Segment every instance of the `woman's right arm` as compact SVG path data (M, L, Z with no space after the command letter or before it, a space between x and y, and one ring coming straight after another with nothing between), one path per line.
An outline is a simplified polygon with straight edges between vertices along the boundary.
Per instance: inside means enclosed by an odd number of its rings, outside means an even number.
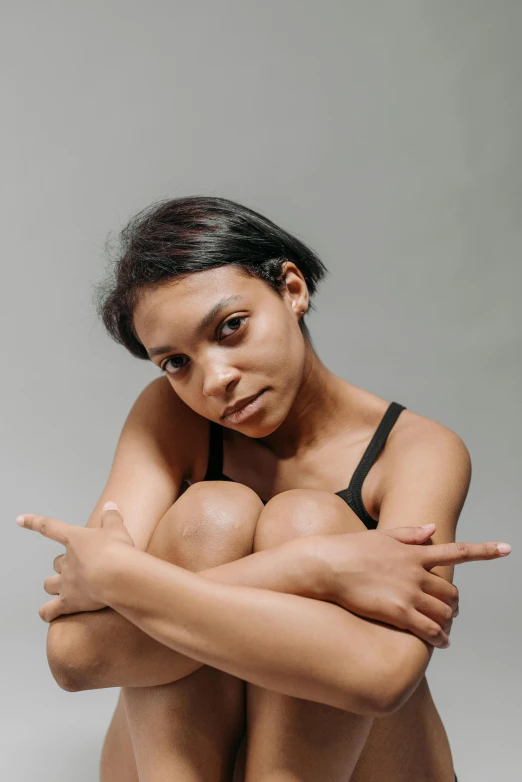
M115 452L109 477L100 497L85 526L90 527L99 526L103 504L108 500L116 501L124 516L126 526L134 541L137 549L145 551L160 520L179 496L182 484L196 458L195 449L201 449L201 437L205 435L207 423L178 398L165 377L160 377L148 384L135 401L124 423ZM163 650L173 657L177 654L148 637L110 607L99 611L83 612L59 617L49 624L47 640L47 656L50 668L57 682L65 689L79 689L86 675L102 676L111 643L131 651L141 643L150 653L163 654ZM200 665L191 660L192 670ZM104 683L92 686L116 686Z
M110 499L116 502L124 515L126 526L133 539L137 549L146 551L157 523L179 496L182 483L187 476L196 454L194 452L201 439L195 436L195 429L206 430L206 422L183 403L175 393L166 379L162 376L148 384L135 401L126 418L116 448L109 477L101 495L85 526L90 528L99 526L103 504Z

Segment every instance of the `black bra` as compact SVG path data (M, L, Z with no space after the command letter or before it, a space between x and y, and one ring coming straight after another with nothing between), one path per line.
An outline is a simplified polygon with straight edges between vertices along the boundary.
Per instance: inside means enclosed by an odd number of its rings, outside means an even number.
M369 471L383 448L389 434L402 410L407 408L395 402L391 402L354 472L348 487L335 493L345 501L362 521L368 529L376 529L378 522L367 513L362 500L361 492L363 483ZM223 428L217 423L210 421L209 461L206 474L203 480L234 480L222 474L223 454Z

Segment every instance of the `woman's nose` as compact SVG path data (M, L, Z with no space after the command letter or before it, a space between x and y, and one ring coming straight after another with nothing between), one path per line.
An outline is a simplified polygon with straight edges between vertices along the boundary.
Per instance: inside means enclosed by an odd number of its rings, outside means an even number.
M239 379L239 373L233 367L225 366L221 366L208 369L205 375L203 387L203 392L205 396L219 396L231 391Z

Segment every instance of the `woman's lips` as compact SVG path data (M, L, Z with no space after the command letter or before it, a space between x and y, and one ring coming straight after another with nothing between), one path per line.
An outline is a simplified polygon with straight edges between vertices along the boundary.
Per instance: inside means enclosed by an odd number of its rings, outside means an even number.
M264 389L255 397L238 410L235 411L223 417L224 419L234 423L241 422L255 413L256 413L261 406L264 393L266 389Z

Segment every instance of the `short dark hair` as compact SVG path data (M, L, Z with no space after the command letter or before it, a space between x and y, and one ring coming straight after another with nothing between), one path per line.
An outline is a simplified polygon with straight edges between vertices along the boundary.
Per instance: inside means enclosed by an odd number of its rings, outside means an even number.
M133 312L140 293L182 275L234 263L246 274L258 277L281 295L281 274L283 261L292 261L300 270L306 282L311 300L321 279L328 273L326 267L309 247L262 215L236 202L223 198L204 196L189 196L156 202L137 213L120 232L118 247L115 256L108 250L110 264L107 277L95 286L94 306L110 337L123 346L135 357L149 360L146 350L136 335L133 325ZM311 339L302 317L300 325L305 337Z

